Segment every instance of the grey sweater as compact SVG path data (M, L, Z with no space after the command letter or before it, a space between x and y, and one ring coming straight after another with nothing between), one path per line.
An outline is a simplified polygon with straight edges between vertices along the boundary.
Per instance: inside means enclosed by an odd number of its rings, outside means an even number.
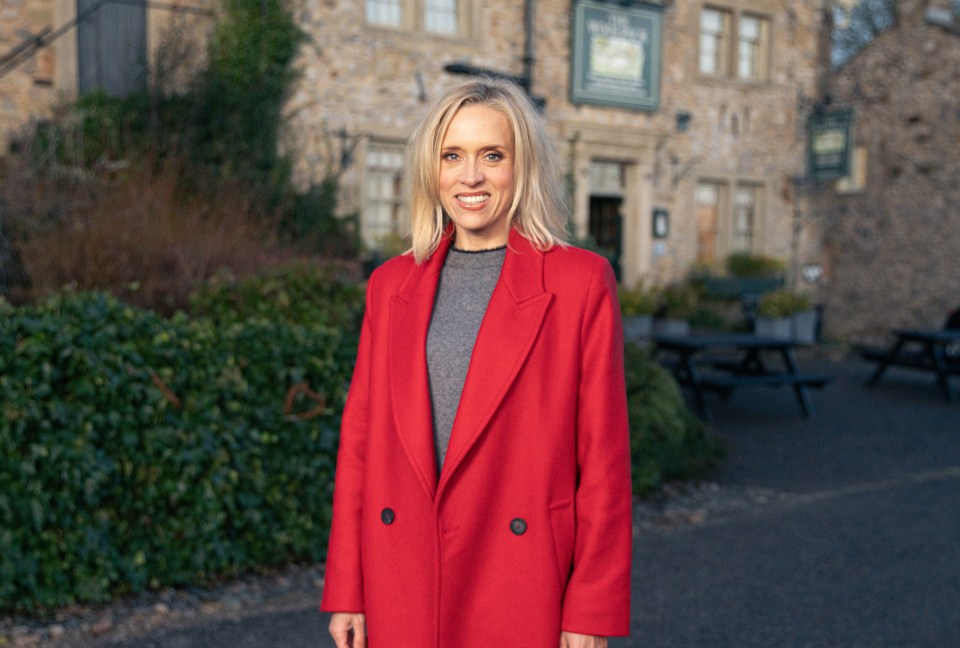
M499 276L507 249L503 247L492 250L472 251L449 250L440 276L427 339L426 352L434 428L434 438L438 473L442 468L476 338L489 301Z

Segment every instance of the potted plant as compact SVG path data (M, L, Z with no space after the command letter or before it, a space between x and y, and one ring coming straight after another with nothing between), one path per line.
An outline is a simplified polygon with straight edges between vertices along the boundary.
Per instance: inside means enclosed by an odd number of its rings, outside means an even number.
M687 282L670 285L661 290L658 301L659 305L653 322L653 332L658 335L687 335L690 331L689 319L696 313L699 306L700 296L698 289L693 285Z
M705 289L709 295L719 298L738 298L744 295L757 295L780 288L784 282L785 263L779 259L747 253L739 252L730 255L726 260L726 268L719 273L711 268L704 275Z
M758 302L754 330L755 334L759 336L789 339L802 343L811 344L816 340L816 314L811 307L809 295L797 293L782 289L769 292L761 296Z
M626 340L641 340L649 338L652 332L653 316L657 303L656 293L639 284L633 288L621 288L617 291L623 320L624 336Z

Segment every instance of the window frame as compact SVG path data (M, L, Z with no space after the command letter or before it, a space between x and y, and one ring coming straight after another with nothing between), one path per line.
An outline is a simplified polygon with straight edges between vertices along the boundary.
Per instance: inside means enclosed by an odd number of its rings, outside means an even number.
M384 30L442 38L469 38L472 22L470 19L476 0L452 0L456 26L455 31L451 32L432 29L428 28L428 13L431 9L431 4L435 4L439 0L396 0L400 11L400 18L398 24L390 24L374 22L370 20L368 9L369 0L365 0L363 6L365 26L369 29L376 30ZM389 0L371 0L376 2L384 2Z
M696 15L697 51L695 63L697 75L702 79L707 79L746 84L768 84L771 80L774 33L773 9L759 3L743 2L726 2L720 0L701 3ZM714 70L704 68L705 44L704 16L705 12L717 12L721 18L721 30L717 38L716 66ZM749 19L756 20L758 28L757 41L752 51L757 57L751 67L756 69L755 74L743 76L743 46L746 42L743 37L744 21Z
M404 156L405 142L397 139L383 138L370 138L365 142L363 173L363 202L359 226L361 242L373 249L379 249L386 239L396 236L404 236L408 227L406 198L403 188L406 179L403 172L405 171ZM370 216L382 206L386 206L390 214L387 226L383 227L382 219L378 219L375 228L371 229L373 223ZM397 155L394 165L375 165L374 158L379 153ZM389 195L375 190L380 179L392 180L393 186Z
M692 204L696 246L693 257L702 262L700 247L700 208L709 204L700 202L700 186L709 185L716 193L716 202L712 204L716 210L716 220L713 240L714 246L714 261L719 261L736 252L755 254L762 253L763 232L769 219L768 208L768 181L760 178L718 175L705 175L697 178L693 186ZM749 244L745 247L739 243L743 238L738 229L738 197L741 191L750 190L753 199L749 231Z

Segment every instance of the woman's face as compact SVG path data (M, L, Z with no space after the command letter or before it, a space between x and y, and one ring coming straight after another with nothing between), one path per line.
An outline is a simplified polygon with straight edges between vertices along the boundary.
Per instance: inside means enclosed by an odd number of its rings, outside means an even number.
M440 204L453 223L455 230L455 244L458 249L479 250L502 246L507 243L509 227L508 214L515 194L514 175L514 140L509 121L503 113L482 105L469 104L460 108L451 122L442 142L439 178Z

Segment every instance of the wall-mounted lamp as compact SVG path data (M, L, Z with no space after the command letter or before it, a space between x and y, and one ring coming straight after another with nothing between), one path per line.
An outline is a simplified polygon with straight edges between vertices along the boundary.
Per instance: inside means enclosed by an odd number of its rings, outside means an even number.
M677 112L675 117L676 121L676 128L677 132L683 133L687 131L692 120L692 114L687 111L681 110Z

